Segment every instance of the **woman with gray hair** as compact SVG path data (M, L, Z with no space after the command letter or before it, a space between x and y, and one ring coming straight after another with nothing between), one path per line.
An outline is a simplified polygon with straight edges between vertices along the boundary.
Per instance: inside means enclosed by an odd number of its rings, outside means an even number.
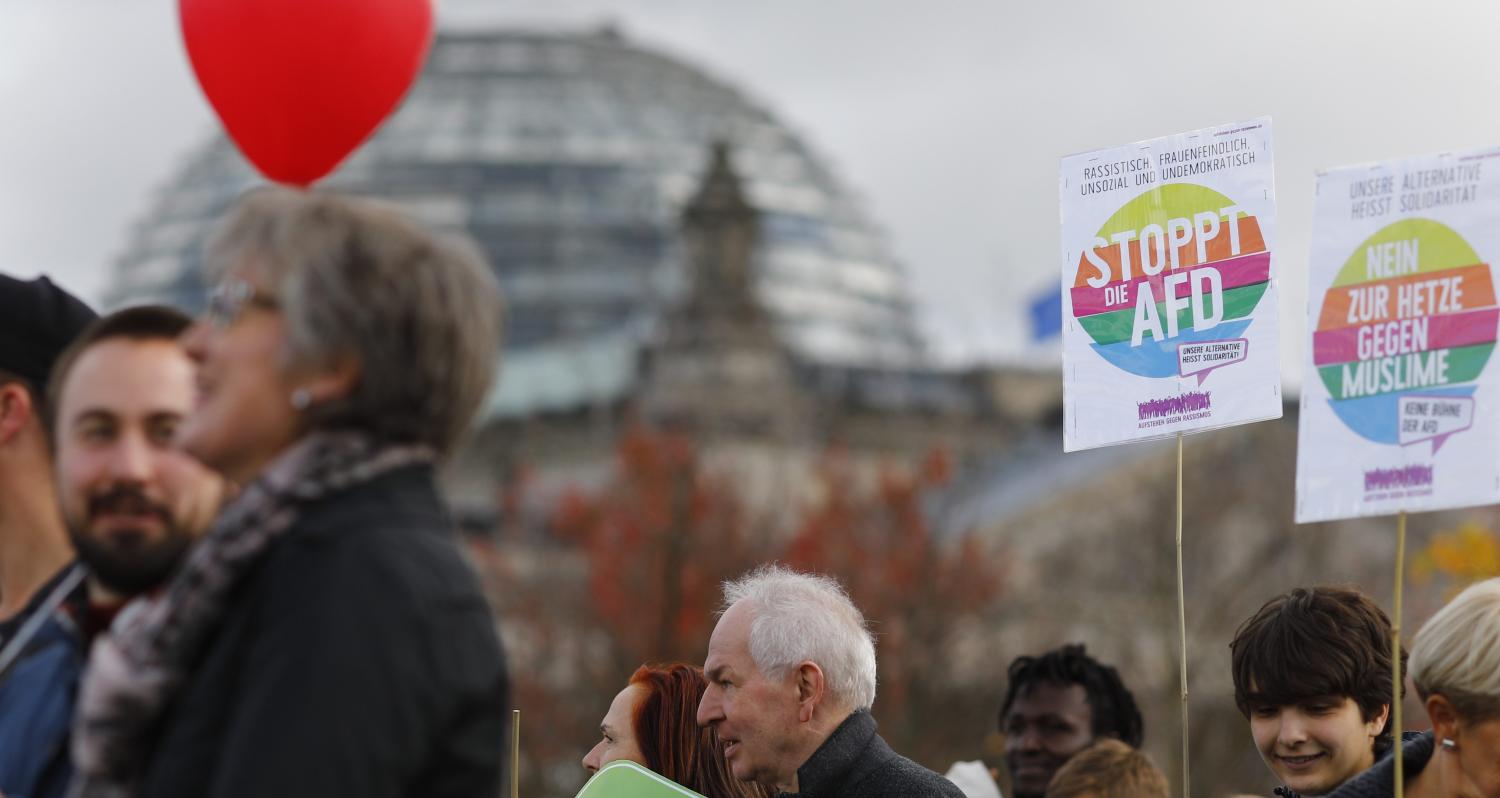
M453 536L435 481L434 464L455 446L490 386L498 337L499 291L474 251L430 235L390 210L332 195L264 187L243 198L207 246L205 264L217 281L206 315L185 334L184 345L199 366L197 407L177 435L187 451L241 487L213 527L163 593L128 607L93 652L80 697L73 749L80 777L74 794L165 796L472 796L498 793L507 707L507 679L493 618Z
M1404 794L1410 798L1500 798L1500 577L1472 585L1427 621L1416 635L1409 656L1410 675L1432 723L1432 730L1407 741L1403 746ZM1387 757L1331 794L1335 798L1359 798L1394 795L1394 758Z

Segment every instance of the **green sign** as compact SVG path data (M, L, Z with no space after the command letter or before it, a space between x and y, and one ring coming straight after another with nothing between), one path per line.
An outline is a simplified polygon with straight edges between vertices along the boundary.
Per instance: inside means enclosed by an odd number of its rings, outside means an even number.
M635 763L625 760L618 760L608 764L597 772L577 794L576 798L705 798L699 794Z

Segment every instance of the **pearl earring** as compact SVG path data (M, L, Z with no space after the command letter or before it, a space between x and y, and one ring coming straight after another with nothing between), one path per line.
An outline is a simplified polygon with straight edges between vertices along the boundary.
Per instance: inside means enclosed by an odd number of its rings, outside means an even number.
M1452 751L1458 748L1457 742L1450 738L1444 738L1441 742L1442 747L1447 750Z
M307 410L311 403L311 397L309 391L304 388L298 388L292 392L290 399L290 403L293 408L299 411Z

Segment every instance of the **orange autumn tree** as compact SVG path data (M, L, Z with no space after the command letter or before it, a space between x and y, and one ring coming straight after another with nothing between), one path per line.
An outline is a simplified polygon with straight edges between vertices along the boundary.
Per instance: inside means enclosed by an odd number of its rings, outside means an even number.
M1425 584L1435 577L1441 577L1449 586L1450 597L1474 582L1500 575L1500 534L1476 520L1470 519L1453 528L1436 533L1414 559L1412 577L1417 584Z
M695 445L683 435L634 428L623 435L617 448L617 467L612 481L596 494L573 490L563 499L550 524L555 537L578 546L588 561L587 599L594 619L615 638L619 670L627 673L643 662L701 661L720 598L719 585L758 560L764 549L733 486L701 469Z

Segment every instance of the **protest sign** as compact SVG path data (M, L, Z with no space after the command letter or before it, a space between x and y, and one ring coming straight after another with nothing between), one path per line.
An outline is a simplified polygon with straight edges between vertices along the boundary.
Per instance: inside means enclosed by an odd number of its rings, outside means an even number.
M575 798L704 798L703 796L633 762L626 760L617 760L604 766L593 776L577 794Z
M1273 269L1275 212L1270 119L1261 118L1063 158L1061 166L1063 342L1065 405L1064 449L1071 451L1280 417L1282 405L1278 359L1277 295Z
M1301 522L1459 507L1500 502L1500 415L1500 373L1492 362L1499 317L1491 262L1499 249L1500 149L1406 159L1329 171L1319 175L1309 267L1309 341L1302 387L1298 456L1296 519Z

